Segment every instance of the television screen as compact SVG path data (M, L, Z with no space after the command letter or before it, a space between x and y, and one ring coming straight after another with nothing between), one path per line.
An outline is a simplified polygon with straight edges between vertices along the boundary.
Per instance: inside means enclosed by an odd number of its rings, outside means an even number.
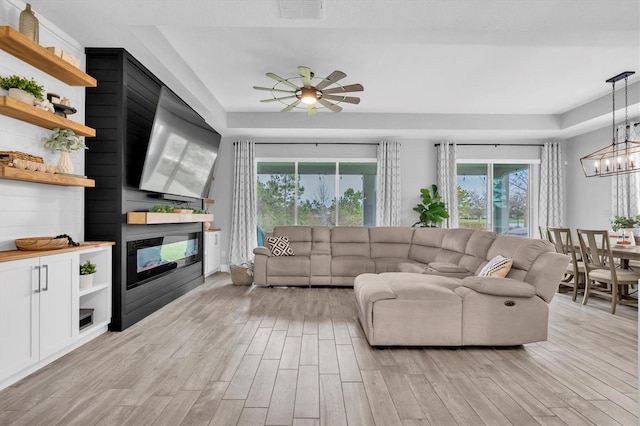
M169 89L162 87L153 123L139 187L141 190L197 198L208 198L213 172L221 137L205 120Z

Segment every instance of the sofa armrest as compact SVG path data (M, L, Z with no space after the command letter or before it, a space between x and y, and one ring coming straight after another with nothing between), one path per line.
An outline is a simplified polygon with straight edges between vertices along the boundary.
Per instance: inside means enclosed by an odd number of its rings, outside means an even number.
M462 282L463 286L480 293L498 296L511 297L517 297L530 298L536 295L536 288L530 284L518 280L507 278L480 276L471 276L463 279Z
M261 255L270 256L272 255L270 250L267 247L261 246L254 248L253 252L255 256L256 255Z

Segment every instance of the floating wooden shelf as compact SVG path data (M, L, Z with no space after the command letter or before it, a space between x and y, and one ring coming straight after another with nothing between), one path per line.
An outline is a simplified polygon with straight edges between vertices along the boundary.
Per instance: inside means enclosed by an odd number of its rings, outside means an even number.
M48 129L60 128L73 130L77 135L94 137L96 133L95 129L89 127L52 113L30 105L7 96L0 96L0 114L4 115Z
M214 204L215 202L215 200L211 199L205 199L203 200L205 204Z
M177 223L209 222L213 221L213 214L195 214L173 213L163 213L141 212L127 212L127 224L154 224Z
M0 26L0 48L21 60L45 72L63 82L72 86L76 86L97 87L97 81L80 69L58 57L46 49L28 38L15 29L9 26Z
M0 179L4 179L21 181L54 185L63 186L95 187L95 181L91 179L82 178L27 170L10 167L4 165L0 165Z

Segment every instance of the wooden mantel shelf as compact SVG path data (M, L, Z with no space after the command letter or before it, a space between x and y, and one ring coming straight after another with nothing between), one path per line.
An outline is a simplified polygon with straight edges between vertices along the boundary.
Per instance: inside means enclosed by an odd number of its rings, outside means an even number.
M19 31L9 26L0 26L0 48L19 59L41 70L67 84L73 86L97 87L97 83L96 79L90 76L83 71L71 64L65 61L19 32Z
M196 214L174 213L163 213L141 212L127 212L127 224L155 224L178 223L186 223L209 222L213 222L213 214Z
M73 130L78 136L84 136L95 137L96 133L95 129L89 127L52 113L30 105L7 96L0 96L0 114L4 115L48 129L60 128Z
M50 173L20 169L3 165L0 165L0 179L4 179L46 184L62 186L95 187L95 181L91 179L87 179L78 177L68 176Z

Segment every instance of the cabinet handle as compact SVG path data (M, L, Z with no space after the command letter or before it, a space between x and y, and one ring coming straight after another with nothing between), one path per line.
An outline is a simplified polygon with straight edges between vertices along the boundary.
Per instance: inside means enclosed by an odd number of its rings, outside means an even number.
M34 266L34 268L37 272L38 270L37 278L38 276L38 288L33 291L36 293L40 293L41 291L40 271L40 266Z
M41 290L44 291L48 291L48 264L47 266L46 264L41 267L44 269L45 269L45 285L44 289Z

